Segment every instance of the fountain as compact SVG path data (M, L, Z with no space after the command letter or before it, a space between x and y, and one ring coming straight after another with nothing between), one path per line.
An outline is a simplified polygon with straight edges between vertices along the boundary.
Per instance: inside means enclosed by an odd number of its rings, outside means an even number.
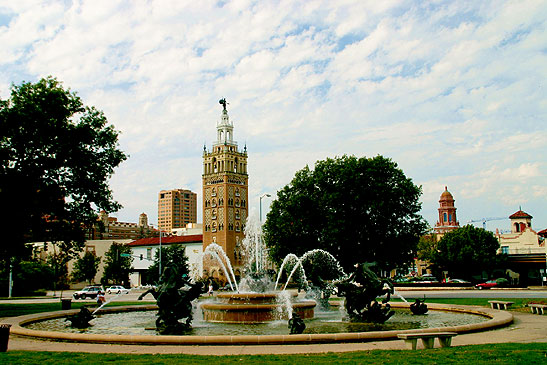
M263 262L266 256L258 235L248 234L255 239L245 243L247 248L246 257L252 258L245 269L247 276L237 283L231 264L219 247L211 246L203 253L217 260L223 260L223 269L234 292L217 294L217 302L204 301L197 311L192 312L191 301L199 291L191 292L194 285L187 277L175 275L177 280L164 280L165 299L159 291L155 293L157 306L134 306L106 308L92 320L91 326L81 329L67 326L65 320L77 311L45 313L10 319L14 334L60 340L109 343L195 345L230 344L253 345L272 344L342 342L397 339L399 333L431 331L449 331L461 333L506 325L512 321L512 316L505 311L467 309L453 306L431 304L428 316L410 316L408 303L387 303L390 294L394 293L393 289L376 276L364 265L358 265L354 273L334 281L325 275L327 271L325 266L331 266L332 271L341 273L331 255L321 250L313 250L301 256L290 255L284 259L280 271L286 269L288 273L287 281L280 285L280 274L275 281L267 282ZM346 294L345 311L321 308L316 311L316 302L312 300L298 300L296 293L285 290L275 291L276 286L286 290L287 283L298 274L303 286L311 292L314 288L322 285L327 294L335 286L339 295ZM387 293L386 299L381 304L376 301L376 296ZM311 270L307 279L304 268L317 266L320 270ZM149 331L155 321L158 331ZM165 336L162 334L183 334L185 336ZM267 288L262 293L250 289ZM346 311L353 321L345 319ZM287 319L291 335L287 335ZM151 312L159 309L158 316Z
M297 294L290 295L285 291L275 291L275 287L265 271L266 251L262 240L261 227L254 214L249 214L245 228L245 237L243 241L244 255L246 259L244 269L245 275L238 284L235 277L231 263L221 247L214 243L209 245L204 252L204 256L208 255L219 262L228 280L233 292L217 294L215 302L202 303L200 307L205 321L211 322L234 323L263 323L281 319L291 319L295 313L302 319L313 318L316 304L314 300L302 300L296 301Z

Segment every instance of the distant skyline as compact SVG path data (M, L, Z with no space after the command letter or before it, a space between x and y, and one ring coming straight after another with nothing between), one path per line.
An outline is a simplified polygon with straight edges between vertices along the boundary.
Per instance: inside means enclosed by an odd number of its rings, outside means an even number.
M158 192L174 188L190 189L198 194L198 219L201 223L202 188L201 183L203 147L211 149L222 107L217 101L225 96L237 143L248 148L249 207L259 210L259 197L266 192L273 196L262 200L264 216L277 191L290 182L296 171L319 160L346 154L360 157L382 155L393 159L413 182L423 187L422 214L432 227L437 221L438 200L446 185L453 195L460 225L487 217L507 217L521 208L534 217L531 224L535 230L547 229L547 92L544 85L547 78L547 3L543 1L316 1L68 1L0 1L0 99L9 98L10 86L52 75L81 96L85 104L101 109L120 133L120 147L131 157L114 172L110 185L123 210L113 214L121 221L136 222L143 211L156 227ZM487 229L510 229L509 219L487 222Z

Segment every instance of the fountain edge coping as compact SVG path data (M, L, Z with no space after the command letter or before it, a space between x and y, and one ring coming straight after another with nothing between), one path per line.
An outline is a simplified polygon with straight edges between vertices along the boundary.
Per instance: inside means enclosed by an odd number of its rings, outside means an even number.
M166 345L249 345L282 344L332 343L351 342L364 342L378 340L396 340L398 334L407 333L442 332L448 331L460 334L487 330L507 325L513 323L513 316L510 312L480 307L456 305L428 303L429 309L434 310L474 314L490 318L488 321L465 325L407 330L378 331L347 333L308 334L288 335L250 335L228 336L165 336L131 335L88 334L33 330L23 327L26 324L43 320L63 317L77 313L78 309L41 313L9 318L4 318L3 323L12 325L10 332L15 335L39 338L49 340L94 343ZM153 310L157 309L157 305L142 305L138 306L111 307L100 311L104 313L112 313L128 311L134 311ZM406 303L390 303L393 308L408 308L410 304Z

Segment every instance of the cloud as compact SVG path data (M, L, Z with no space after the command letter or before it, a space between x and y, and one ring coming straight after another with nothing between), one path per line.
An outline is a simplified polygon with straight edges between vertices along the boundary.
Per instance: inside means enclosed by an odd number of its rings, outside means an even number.
M423 215L434 225L439 197L446 184L456 197L461 217L487 216L506 209L510 215L517 201L529 203L537 226L547 226L547 214L540 208L546 204L545 148L547 107L543 82L547 77L545 45L547 18L542 1L496 2L347 1L335 2L316 0L267 2L245 0L237 1L186 1L10 2L0 7L0 97L8 97L10 84L54 74L88 103L101 109L120 132L120 145L132 157L117 170L112 182L115 195L126 208L118 213L121 220L132 221L144 210L155 223L157 191L168 188L189 188L201 194L201 152L204 144L210 149L220 115L219 98L227 97L239 147L248 144L251 201L256 201L263 192L273 193L289 182L296 171L320 159L347 154L362 156L386 155L396 161L408 176L423 187Z

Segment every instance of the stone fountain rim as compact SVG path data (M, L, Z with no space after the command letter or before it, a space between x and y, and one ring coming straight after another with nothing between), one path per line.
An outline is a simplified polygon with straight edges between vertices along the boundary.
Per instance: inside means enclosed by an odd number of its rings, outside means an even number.
M407 330L376 331L349 333L304 334L292 335L249 335L227 336L167 336L133 335L88 334L33 330L23 327L26 324L43 320L64 317L77 313L78 309L33 314L22 316L5 318L3 322L12 325L10 332L15 335L38 338L46 340L92 343L128 344L139 345L248 345L281 344L335 343L348 342L367 342L377 340L396 340L398 334L407 333L442 332L448 331L460 334L487 330L507 325L513 323L513 315L506 311L470 306L428 303L429 310L433 310L473 314L490 318L486 322L455 326ZM130 311L145 311L158 309L156 305L132 306L116 307L100 310L104 313L110 313ZM410 303L390 303L393 308L409 308Z

